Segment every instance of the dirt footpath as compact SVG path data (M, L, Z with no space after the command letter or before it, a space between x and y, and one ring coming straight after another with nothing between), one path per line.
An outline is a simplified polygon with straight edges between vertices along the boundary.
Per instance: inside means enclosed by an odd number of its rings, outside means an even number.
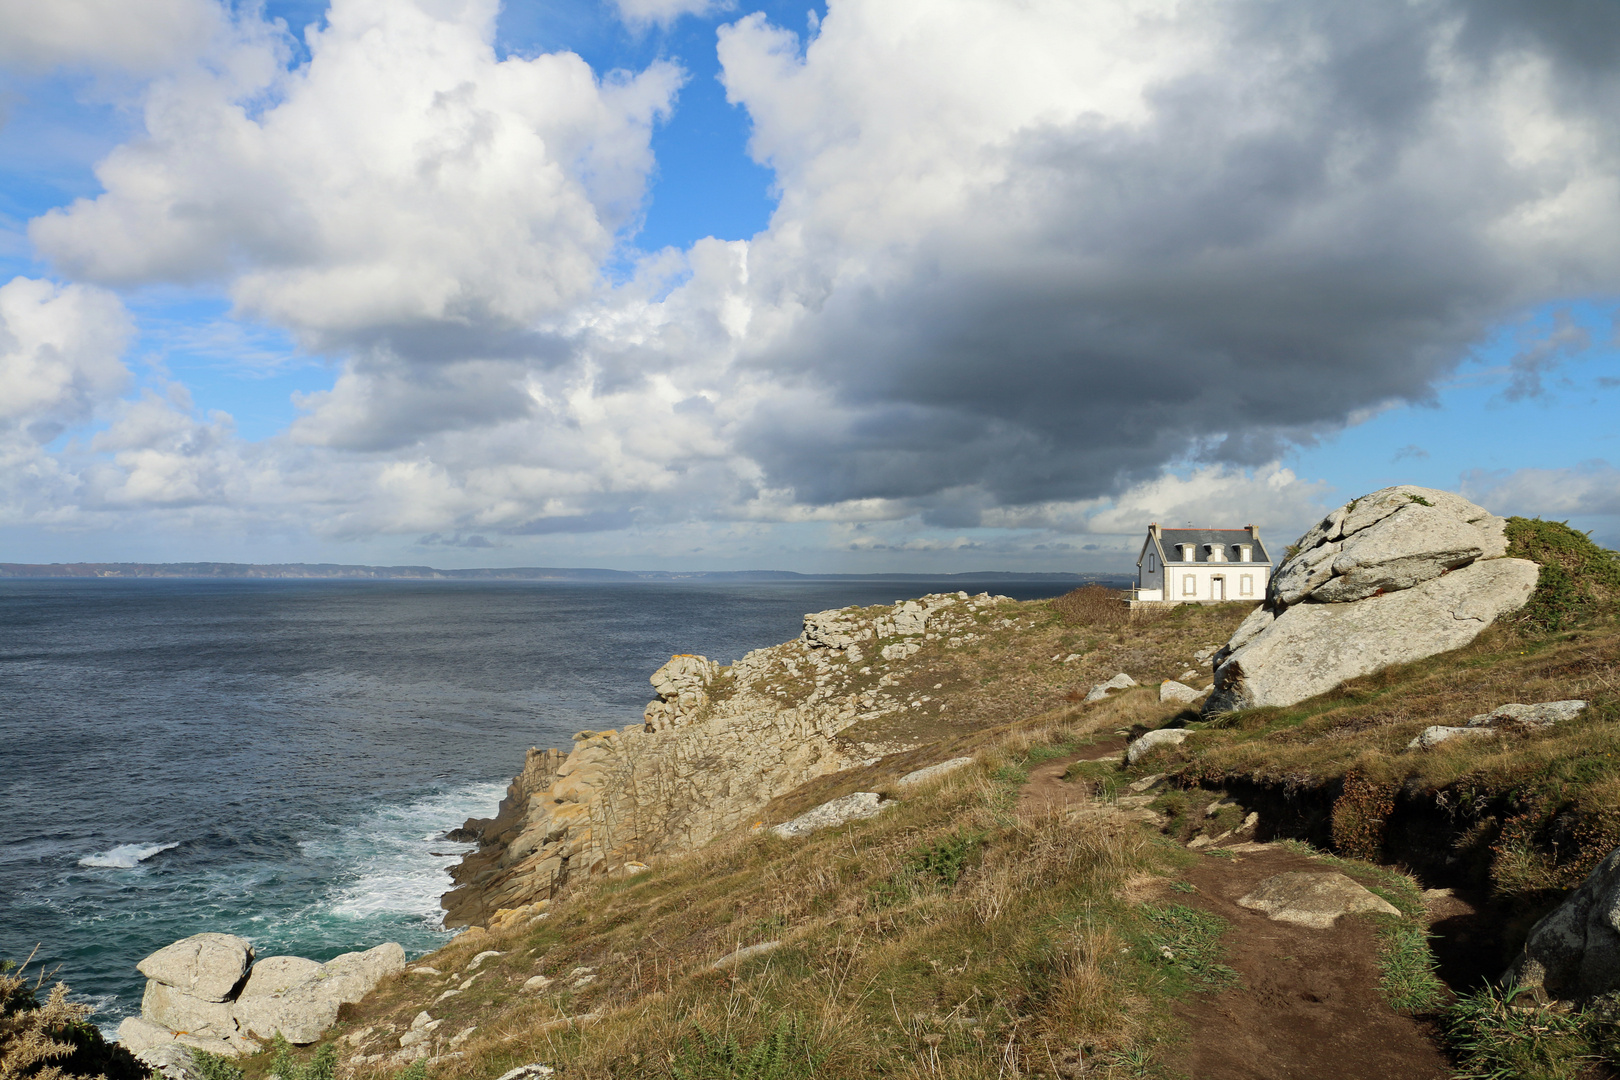
M1226 962L1242 976L1239 986L1216 994L1194 993L1173 1007L1188 1028L1188 1038L1165 1062L1171 1072L1202 1080L1443 1080L1452 1074L1431 1024L1394 1012L1380 996L1376 932L1366 920L1342 916L1330 930L1316 930L1273 921L1234 902L1269 877L1291 871L1329 869L1315 859L1270 845L1228 856L1201 855L1180 878L1197 888L1195 893L1166 892L1165 898L1213 912L1231 924L1222 940L1228 951ZM1124 738L1097 743L1077 753L1033 767L1018 800L1021 813L1051 813L1088 800L1085 785L1061 780L1073 762L1119 755Z
M1227 857L1203 856L1183 877L1199 891L1177 898L1223 917L1232 927L1222 938L1228 949L1227 963L1242 975L1240 986L1217 994L1194 994L1177 1005L1175 1011L1191 1030L1189 1040L1167 1064L1198 1080L1378 1080L1444 1078L1452 1073L1429 1025L1391 1010L1379 993L1376 933L1365 920L1344 916L1325 932L1273 921L1234 903L1267 877L1290 871L1325 869L1320 862L1279 848Z

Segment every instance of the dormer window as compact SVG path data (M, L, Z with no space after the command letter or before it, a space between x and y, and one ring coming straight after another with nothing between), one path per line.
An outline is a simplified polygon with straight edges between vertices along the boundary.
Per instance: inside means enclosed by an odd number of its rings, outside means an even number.
M1238 548L1240 562L1248 563L1253 561L1253 549L1251 545L1239 545Z
M1182 561L1187 562L1196 562L1196 544L1180 544Z
M1213 562L1225 562L1225 545L1215 544L1206 545L1208 553L1208 561Z

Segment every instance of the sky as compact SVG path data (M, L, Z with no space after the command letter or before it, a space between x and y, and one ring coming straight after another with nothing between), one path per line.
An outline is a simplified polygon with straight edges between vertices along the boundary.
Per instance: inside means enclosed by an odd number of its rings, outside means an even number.
M798 0L330 0L0 0L0 561L226 561L884 572L1127 570L1147 523L1258 527L1285 544L1342 501L1397 482L1459 491L1495 512L1563 519L1619 547L1620 7L1595 0Z

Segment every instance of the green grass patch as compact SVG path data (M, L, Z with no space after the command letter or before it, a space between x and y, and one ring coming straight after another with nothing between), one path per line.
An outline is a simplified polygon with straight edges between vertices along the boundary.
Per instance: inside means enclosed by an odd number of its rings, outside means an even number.
M1459 998L1447 1013L1446 1037L1458 1059L1457 1080L1578 1080L1597 1059L1592 1019L1583 1013L1537 1004L1524 992L1489 985Z
M1226 951L1221 939L1229 924L1219 916L1180 904L1165 906L1144 905L1139 909L1147 928L1138 942L1139 956L1166 975L1172 992L1216 992L1237 985L1240 980L1238 973L1224 963Z
M1380 990L1390 1006L1398 1011L1413 1013L1425 1012L1437 1006L1444 999L1445 987L1435 973L1435 960L1429 945L1430 935L1422 926L1391 921L1381 929L1379 936L1379 964L1381 972Z

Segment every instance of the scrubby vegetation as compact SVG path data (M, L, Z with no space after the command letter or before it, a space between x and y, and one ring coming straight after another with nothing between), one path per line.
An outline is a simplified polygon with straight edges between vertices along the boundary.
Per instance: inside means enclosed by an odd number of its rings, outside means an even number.
M66 1080L77 1077L97 1077L103 1080L136 1080L147 1073L122 1046L107 1043L89 1019L91 1007L69 1000L69 987L57 981L50 987L42 1003L38 995L48 979L43 972L30 979L23 966L8 961L0 965L0 1080Z
M1565 523L1515 517L1508 520L1509 556L1535 560L1541 567L1536 593L1520 614L1521 621L1536 629L1549 633L1596 619L1612 620L1620 597L1620 555L1594 544L1587 535L1571 528Z

